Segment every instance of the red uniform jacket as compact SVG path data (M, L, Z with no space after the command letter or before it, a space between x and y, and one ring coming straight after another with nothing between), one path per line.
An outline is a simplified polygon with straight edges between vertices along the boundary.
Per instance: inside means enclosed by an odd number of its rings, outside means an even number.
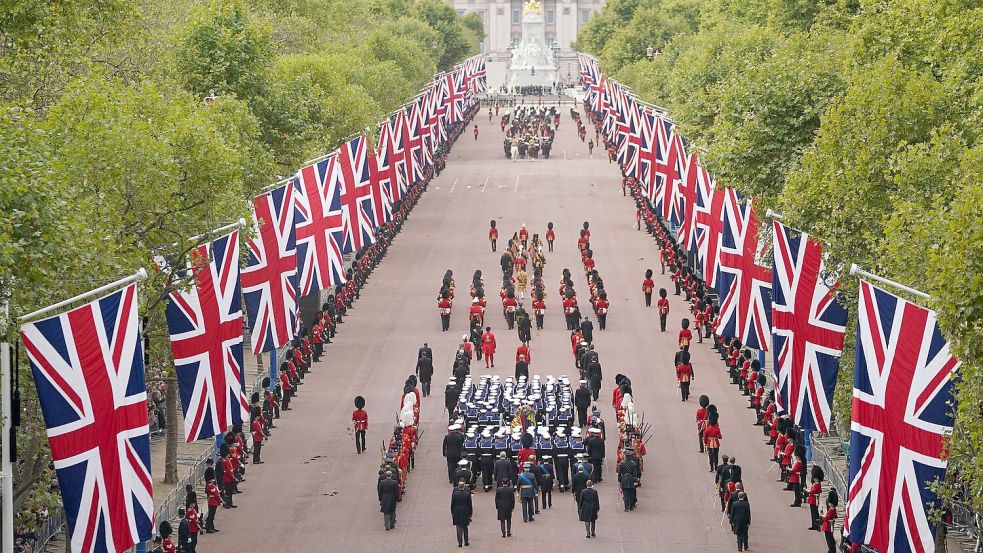
M720 441L723 439L718 425L710 425L704 431L704 443L707 448L719 448Z
M211 507L218 507L221 503L221 499L219 490L217 486L214 482L209 482L206 487L207 504Z
M368 419L367 412L363 409L358 409L354 411L353 410L352 419L355 431L365 430L367 429Z
M609 307L609 301L604 299L599 299L595 304L595 310L598 315L606 315Z
M468 360L471 360L473 352L472 343L469 341L465 341L460 345L460 349L464 350L467 356Z
M488 232L488 236L490 240L497 240L498 236L498 231L496 227L491 227Z
M235 472L235 466L231 458L232 457L227 457L222 460L222 467L223 471L222 478L223 483L232 483L235 479L234 470Z
M669 315L669 301L665 298L660 298L657 303L658 311L660 315Z
M440 315L447 315L451 314L452 303L449 299L443 298L438 302L438 307Z
M545 315L546 305L544 301L540 300L535 300L532 302L532 306L535 315Z
M801 461L796 461L792 467L789 476L789 483L791 484L800 483L800 472L803 466Z
M705 407L699 407L696 412L696 424L698 432L703 432L707 425L707 419L708 413Z
M688 346L692 340L692 332L688 329L680 329L678 337L678 342L680 347Z
M647 278L643 280L642 287L642 291L645 293L651 293L654 288L654 283L652 279Z
M251 423L252 437L254 444L262 444L265 436L264 435L262 423L262 417L258 417Z
M807 504L812 505L818 505L818 498L821 493L822 489L821 483L819 481L815 481L808 492L807 499Z
M693 373L691 364L686 363L680 363L676 368L677 381L682 382L688 382L692 379Z
M494 335L491 331L487 331L482 334L481 338L482 350L485 354L490 353L494 353L496 349L496 340Z
M527 229L523 228L522 227L519 231L518 235L520 240L527 240L528 238L528 233Z
M520 355L524 356L526 362L531 364L531 353L527 345L521 345L517 347L516 354L516 361L520 361L519 360Z
M555 239L555 233L552 229L548 229L545 235L547 241L554 241Z
M514 298L510 298L506 297L503 302L503 307L505 311L510 313L515 312L517 305L517 300Z
M835 507L830 507L824 516L822 521L821 528L821 532L833 532L833 525L834 525L838 515Z
M566 298L563 300L564 314L572 314L577 305L577 302L575 298Z

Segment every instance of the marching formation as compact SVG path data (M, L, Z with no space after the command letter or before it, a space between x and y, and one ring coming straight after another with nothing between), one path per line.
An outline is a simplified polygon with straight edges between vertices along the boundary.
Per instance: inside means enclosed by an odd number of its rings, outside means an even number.
M772 412L760 423L790 444L775 453L793 495L793 506L800 504L811 432L828 432L832 422L831 403L845 337L847 313L840 297L836 269L825 267L822 242L781 222L781 214L772 213L772 267L758 265L760 224L753 199L713 181L695 153L686 154L686 141L664 111L639 101L629 90L601 73L596 59L580 54L581 78L586 97L584 105L611 159L622 168L622 190L632 189L640 229L642 218L661 243L663 266L671 271L677 295L684 292L691 303L699 341L710 331L734 381L750 399L750 408ZM953 373L959 366L939 328L935 313L890 293L860 279L850 449L851 462L843 523L845 548L870 546L883 551L900 542L919 550L934 548L934 525L928 513L938 497L926 483L945 477L944 436L952 430ZM880 485L900 486L914 470L924 471L917 483L905 484L908 494L876 494ZM852 266L850 272L912 293L911 289ZM913 419L921 421L919 446L894 438L911 432ZM775 368L770 378L762 373L765 351L773 351ZM825 524L811 512L812 526L833 527L837 515L834 508ZM909 396L909 410L884 406ZM643 286L649 303L652 288L649 274ZM692 371L683 370L679 381L692 380ZM834 538L827 532L828 550L834 551ZM897 512L904 512L903 523L894 523ZM758 365L752 365L753 350L758 352Z
M544 159L549 159L553 141L560 122L559 114L556 106L542 107L520 106L511 112L507 112L502 116L500 126L505 133L504 150L506 158L514 160L519 159L537 159L541 152Z

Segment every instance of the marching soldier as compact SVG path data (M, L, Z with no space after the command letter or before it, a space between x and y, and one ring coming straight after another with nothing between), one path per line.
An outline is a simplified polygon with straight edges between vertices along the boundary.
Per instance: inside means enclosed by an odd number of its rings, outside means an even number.
M665 332L666 328L667 317L669 313L669 309L670 305L667 299L667 292L665 288L660 288L659 293L660 298L657 303L657 307L659 315L660 325L661 332Z
M542 295L538 293L532 303L532 307L534 312L536 323L536 330L542 330L543 328L544 318L546 309L546 305Z
M440 315L442 331L448 331L450 324L450 319L452 307L452 303L449 297L449 291L444 291L438 302L438 310Z
M516 316L515 314L518 303L515 297L514 290L510 288L506 292L506 296L503 301L503 308L506 321L509 330L514 330Z
M444 438L442 447L443 451L443 455L446 459L447 465L449 482L456 485L455 473L458 469L458 463L462 460L463 448L465 437L461 429L461 425L450 425L448 433ZM457 394L455 394L455 402Z
M607 295L606 291L602 290L599 293L599 299L595 302L594 306L598 321L600 332L606 329L606 319L609 307L609 302L607 299Z
M683 350L680 362L676 367L676 374L681 394L681 401L687 401L690 394L689 391L690 383L694 376L692 365L690 363L690 353Z
M361 396L356 396L354 403L356 408L352 415L352 420L355 437L357 455L363 453L366 447L365 442L365 438L368 421L367 413L364 409L365 405L365 399Z
M491 244L491 251L495 252L497 248L498 230L496 227L496 221L491 219L488 235L489 240Z
M547 230L545 236L547 243L549 252L553 252L553 246L555 239L555 233L553 227L553 223L548 221Z
M524 308L522 303L519 303L516 312L516 320L518 327L518 337L521 343L525 345L531 341L531 322L528 313Z
M642 286L642 290L644 295L646 307L651 307L651 303L652 293L654 289L654 282L652 279L653 272L650 268L645 271L645 276L643 280Z

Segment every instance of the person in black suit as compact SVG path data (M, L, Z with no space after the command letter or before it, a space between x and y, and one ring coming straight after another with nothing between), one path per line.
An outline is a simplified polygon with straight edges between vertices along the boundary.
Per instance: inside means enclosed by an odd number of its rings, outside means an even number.
M579 517L585 524L587 538L596 537L595 528L596 522L600 508L598 492L593 488L593 482L589 480L586 483L586 488L581 493L581 497L579 509Z
M394 478L392 471L386 471L384 478L379 481L378 486L378 497L380 502L381 510L384 516L384 522L385 530L388 531L395 527L395 519L398 490L398 484Z
M580 387L574 392L574 403L576 408L578 420L578 425L582 427L586 426L587 420L588 409L591 403L591 393L587 386L587 380L580 380Z
M462 456L465 437L461 430L461 425L452 425L449 429L448 433L444 438L442 446L442 452L447 461L448 477L451 484L458 484L454 480L454 474L457 469L457 463L461 460Z
M576 470L571 480L571 489L574 496L579 512L580 504L581 506L582 492L587 486L588 479L584 471Z
M473 508L471 494L467 487L467 483L460 483L452 493L450 508L452 516L452 522L456 528L458 547L469 545L468 527L471 521L473 513Z
M493 477L500 487L505 480L511 481L511 477L515 475L515 470L511 462L508 458L507 453L503 451L499 453L499 457L495 462L493 466Z
M430 395L431 387L431 382L434 370L433 367L432 358L428 356L421 356L418 361L414 374L418 375L421 383L422 393L423 397L426 397Z
M424 357L428 358L433 359L433 355L432 350L428 345L429 344L425 342L422 347L418 351L418 360Z
M737 499L731 507L731 518L737 537L738 551L743 551L748 549L748 532L751 521L751 511L745 492L740 492Z
M495 500L495 505L497 512L497 517L500 522L503 539L504 538L511 535L511 530L512 514L515 507L515 490L508 478L499 481L499 486L496 491Z

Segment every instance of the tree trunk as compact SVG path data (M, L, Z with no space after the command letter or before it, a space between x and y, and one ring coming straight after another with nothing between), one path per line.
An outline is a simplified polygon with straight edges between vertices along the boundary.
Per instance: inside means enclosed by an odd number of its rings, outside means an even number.
M176 382L176 378L168 378L166 381L167 385L165 402L166 428L165 473L164 484L177 484L178 480L177 458L178 436L180 425L178 420L177 405L177 396L178 392Z

